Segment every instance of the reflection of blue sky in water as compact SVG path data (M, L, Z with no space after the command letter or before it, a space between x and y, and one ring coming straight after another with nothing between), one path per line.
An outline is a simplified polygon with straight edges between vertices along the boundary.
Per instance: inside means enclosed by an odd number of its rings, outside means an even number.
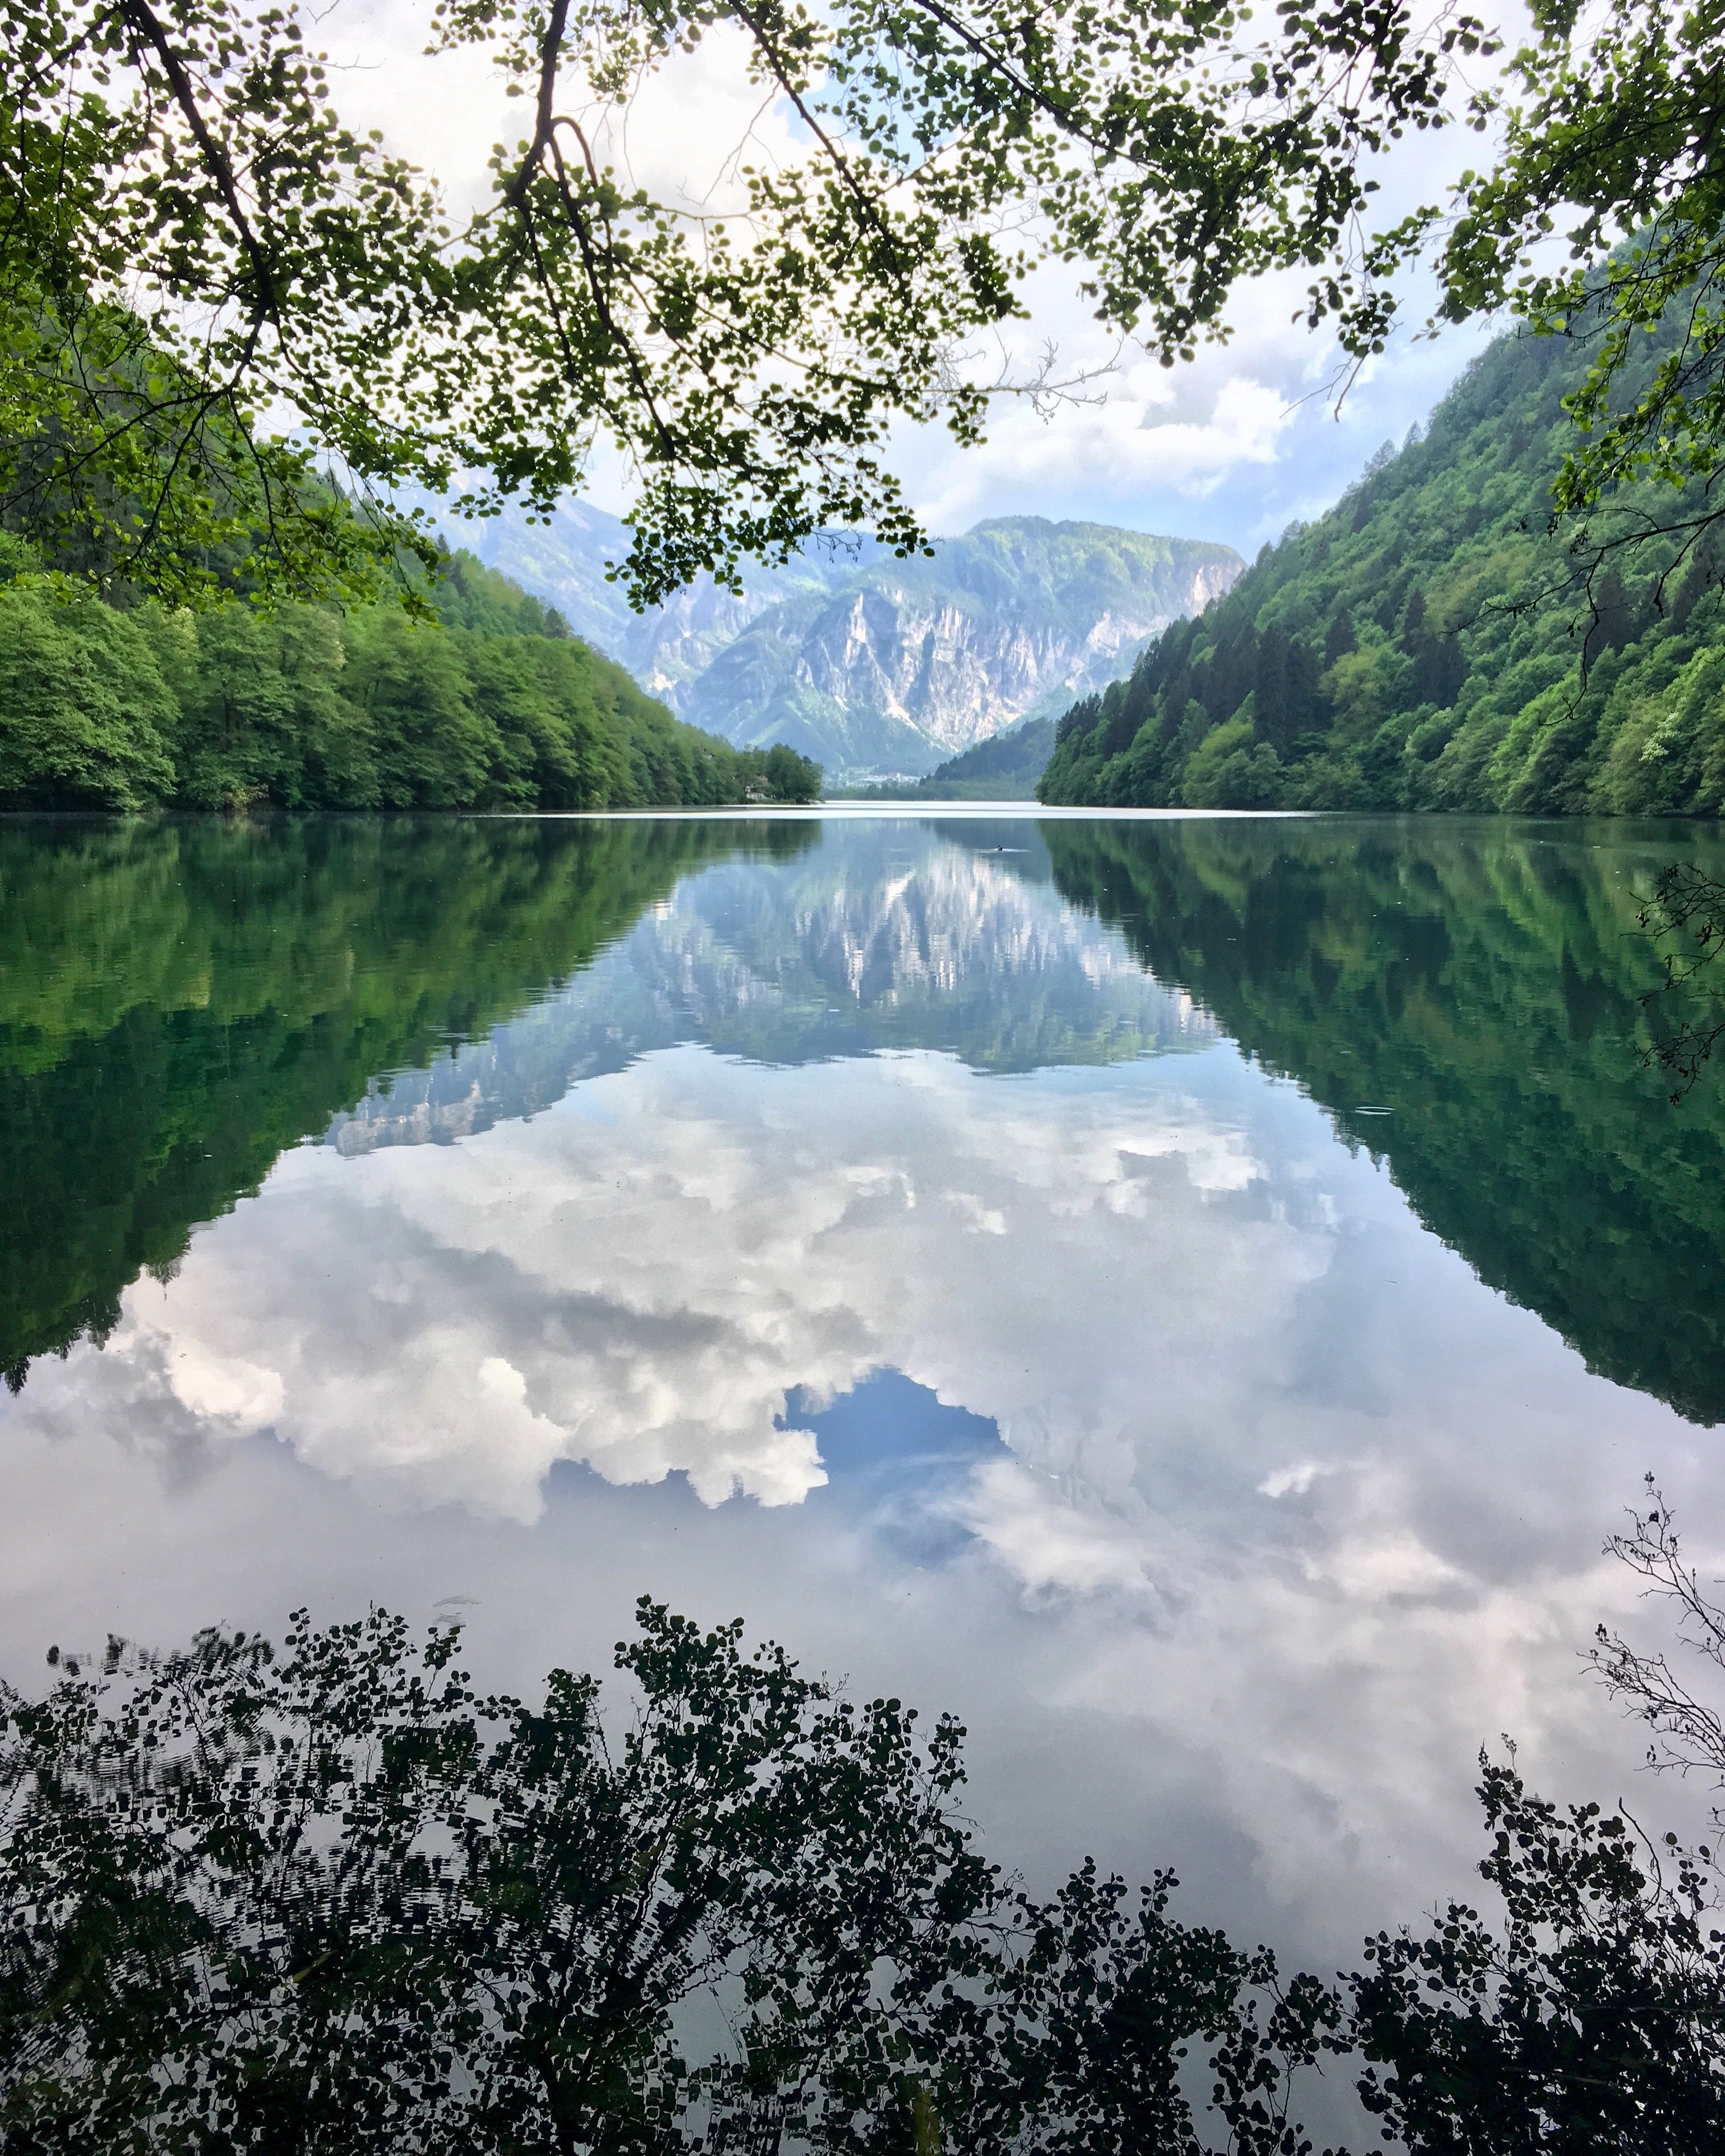
M873 1531L889 1539L897 1552L924 1564L952 1559L968 1532L962 1519L962 1494L971 1473L981 1461L999 1453L1002 1440L993 1421L941 1401L936 1394L894 1370L878 1370L829 1402L809 1399L799 1386L788 1395L784 1424L813 1430L833 1499L866 1506Z
M108 1625L162 1641L213 1616L274 1626L296 1599L334 1614L373 1596L421 1616L448 1594L475 1596L473 1654L484 1675L525 1683L553 1660L599 1665L644 1589L711 1620L737 1613L858 1684L959 1711L973 1730L973 1809L1003 1853L1040 1870L1091 1846L1138 1871L1172 1858L1192 1881L1189 1905L1324 1955L1456 1883L1476 1856L1471 1755L1507 1729L1553 1789L1612 1796L1631 1782L1636 1744L1589 1691L1575 1661L1595 1619L1630 1602L1597 1546L1650 1465L1712 1545L1722 1522L1706 1475L1715 1438L1598 1379L1533 1316L1489 1295L1296 1088L1250 1069L1034 870L886 825L783 868L742 864L694 880L584 975L491 1041L378 1095L333 1137L285 1156L259 1196L198 1235L177 1280L136 1286L110 1345L40 1368L7 1417L2 1667Z

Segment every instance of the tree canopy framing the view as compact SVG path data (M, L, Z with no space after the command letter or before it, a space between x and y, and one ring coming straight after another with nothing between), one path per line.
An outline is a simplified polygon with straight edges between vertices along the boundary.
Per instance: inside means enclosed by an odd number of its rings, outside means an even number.
M4 0L0 8L0 516L39 542L50 563L194 603L239 583L305 594L375 588L404 544L430 554L426 531L390 505L408 488L484 513L513 496L539 510L578 489L602 439L634 470L634 542L623 571L643 601L835 526L866 526L902 551L922 542L886 441L895 422L937 419L973 443L996 393L1058 393L1048 373L988 384L963 363L972 340L1024 316L1023 280L1050 257L1073 266L1099 321L1173 364L1226 329L1241 284L1277 269L1310 275L1307 316L1356 363L1384 347L1416 256L1435 261L1444 319L1511 306L1539 330L1593 335L1598 362L1572 408L1583 429L1556 491L1558 511L1582 514L1629 478L1710 487L1725 429L1716 284L1725 246L1725 202L1714 154L1725 55L1720 11L1541 6L1528 43L1506 59L1485 22L1449 7L1425 19L1399 0L1289 0L1269 19L1222 0L1060 0L1028 13L1000 0L732 0L689 7L587 0L438 0L424 21L432 52L501 69L527 126L492 154L490 198L464 223L383 141L345 124L296 0ZM802 152L779 162L740 149L725 213L651 194L604 162L603 125L655 70L721 31L740 36L763 97L788 113ZM1486 133L1497 162L1384 229L1372 224L1382 154L1407 132L1464 122ZM1687 311L1674 347L1645 379L1640 340ZM1554 264L1547 243L1567 223L1570 259Z
M463 227L447 222L434 182L341 121L299 9L215 0L8 0L0 10L0 288L8 319L0 384L8 517L81 567L195 600L223 547L250 576L300 591L361 580L413 530L388 510L352 511L410 483L485 510L511 493L541 508L577 487L601 434L633 461L639 486L629 578L646 599L832 526L869 526L902 550L922 540L883 449L893 419L942 417L962 440L978 438L989 393L954 367L966 339L1021 313L1021 280L1047 254L1080 264L1099 317L1173 361L1218 326L1241 278L1332 255L1368 206L1365 162L1404 129L1442 121L1454 59L1485 44L1473 18L1444 16L1423 33L1394 0L1282 12L1271 37L1220 0L1062 0L1029 16L999 1L855 0L822 11L779 0L699 8L446 0L426 22L434 49L499 65L531 115L526 136L494 152L492 200ZM600 163L582 115L625 103L644 75L723 26L741 31L766 94L785 101L807 146L800 162L739 165L740 199L728 218L651 198ZM347 504L308 483L320 460L343 478Z

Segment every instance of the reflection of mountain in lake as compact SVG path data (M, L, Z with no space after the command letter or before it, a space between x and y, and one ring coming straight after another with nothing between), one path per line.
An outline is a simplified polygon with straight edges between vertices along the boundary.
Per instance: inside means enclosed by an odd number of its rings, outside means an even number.
M193 1229L256 1188L283 1148L319 1132L382 1070L424 1061L506 1018L582 965L694 867L752 849L786 857L812 841L812 824L696 821L610 824L336 819L230 825L211 820L149 826L12 819L0 832L0 907L8 963L0 973L0 1069L8 1089L0 1148L0 1371L21 1385L28 1359L114 1325L121 1292L146 1267L172 1269Z
M548 1106L575 1083L681 1040L768 1063L789 1064L914 1047L952 1053L977 1070L1004 1071L1113 1062L1152 1052L1201 1047L1217 1038L1214 1023L1147 976L1115 936L1065 905L1051 886L1041 842L1027 825L941 827L911 822L840 827L792 865L734 862L691 880L563 991L474 1044L378 1085L357 1108L336 1118L329 1141L349 1154L388 1144L448 1142Z
M9 1106L0 1136L0 1368L21 1383L27 1359L112 1326L121 1292L144 1267L172 1270L193 1229L256 1189L282 1149L321 1133L345 1152L459 1136L549 1106L581 1080L680 1042L773 1065L931 1050L994 1074L1204 1047L1224 1027L1246 1052L1307 1086L1348 1140L1378 1152L1420 1215L1497 1290L1539 1314L1601 1372L1708 1421L1725 1415L1725 1091L1709 1081L1677 1112L1635 1061L1636 998L1657 970L1635 922L1638 889L1686 838L1503 823L932 823L907 819L848 824L306 821L249 826L11 824L0 835L0 1060Z
M1664 1399L1694 1420L1725 1420L1725 1097L1712 1081L1674 1111L1660 1075L1638 1067L1638 998L1660 975L1636 920L1639 895L1692 834L1618 828L1425 819L1405 822L1051 824L1045 827L1057 885L1068 898L1122 926L1133 949L1162 980L1183 984L1249 1053L1301 1081L1348 1139L1378 1152L1422 1219L1501 1293L1537 1312L1604 1376Z

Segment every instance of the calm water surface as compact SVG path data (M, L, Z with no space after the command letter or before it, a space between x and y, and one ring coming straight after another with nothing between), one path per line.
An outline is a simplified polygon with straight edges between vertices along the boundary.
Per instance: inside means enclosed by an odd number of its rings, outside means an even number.
M1175 1863L1184 1908L1332 1964L1373 1928L1466 1883L1477 1855L1473 1755L1507 1731L1550 1794L1628 1796L1662 1825L1684 1799L1636 1778L1637 1745L1578 1667L1598 1618L1647 1623L1599 1548L1651 1467L1682 1510L1702 1563L1725 1547L1725 1073L1674 1112L1636 1058L1637 997L1656 970L1634 927L1639 895L1678 852L1725 865L1716 839L1685 829L1474 822L886 815L803 819L0 825L0 1671L28 1681L49 1642L86 1647L112 1630L165 1645L211 1620L279 1629L290 1607L466 1613L475 1667L526 1686L553 1661L603 1667L639 1594L778 1635L810 1663L966 1718L974 1810L994 1850L1043 1883L1087 1849L1135 1872Z

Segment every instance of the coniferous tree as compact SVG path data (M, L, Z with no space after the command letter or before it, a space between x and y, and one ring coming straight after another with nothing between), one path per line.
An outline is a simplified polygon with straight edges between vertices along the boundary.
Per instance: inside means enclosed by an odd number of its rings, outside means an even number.
M1201 737L1184 731L1185 702L1195 696L1214 727L1252 711L1256 740L1277 752L1274 794L1258 771L1254 798L1290 807L1715 814L1725 810L1725 632L1712 592L1719 557L1708 488L1676 499L1676 526L1650 533L1645 501L1596 514L1587 547L1551 524L1551 495L1564 456L1563 412L1588 377L1591 344L1506 338L1484 354L1434 413L1427 436L1412 449L1384 458L1327 516L1290 535L1178 635L1182 679L1175 690L1169 631L1147 649L1132 678L1153 706L1138 726L1169 747L1154 764L1099 739L1092 722L1062 726L1040 784L1043 799L1167 805L1181 802ZM1657 369L1678 342L1646 344L1645 365ZM1614 530L1626 545L1601 561L1597 552ZM1317 680L1296 679L1307 651ZM1194 781L1207 792L1214 780L1208 763Z
M1400 639L1403 650L1411 657L1417 657L1426 647L1429 637L1426 624L1426 603L1424 592L1416 585L1409 593L1403 607Z

